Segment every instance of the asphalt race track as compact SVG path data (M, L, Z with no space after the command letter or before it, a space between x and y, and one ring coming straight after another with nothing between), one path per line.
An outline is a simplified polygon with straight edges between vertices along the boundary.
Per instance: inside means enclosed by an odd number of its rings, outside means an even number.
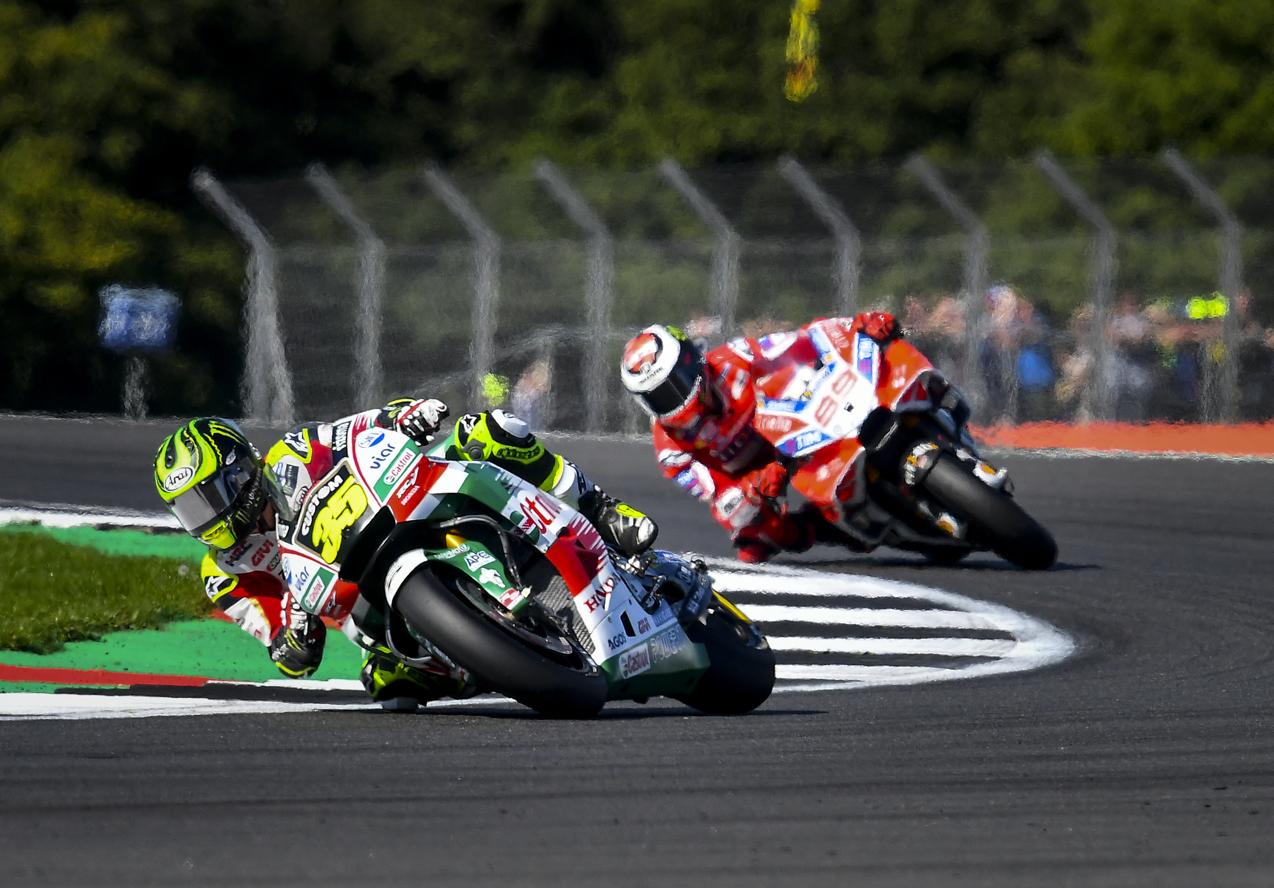
M777 694L755 715L735 719L697 716L676 703L613 706L590 722L555 722L494 702L406 717L369 710L280 715L0 722L0 885L24 885L625 885L1274 885L1274 544L1274 464L1211 461L1006 457L1023 503L1056 533L1060 565L1042 575L1019 572L983 556L953 568L934 568L906 555L845 556L824 548L791 561L824 569L909 581L1008 606L1062 628L1080 643L1070 661L1040 671L951 683L835 692ZM0 504L51 503L155 509L146 471L163 426L0 418ZM657 515L666 546L729 554L706 515L656 474L648 448L629 441L558 441L607 487Z

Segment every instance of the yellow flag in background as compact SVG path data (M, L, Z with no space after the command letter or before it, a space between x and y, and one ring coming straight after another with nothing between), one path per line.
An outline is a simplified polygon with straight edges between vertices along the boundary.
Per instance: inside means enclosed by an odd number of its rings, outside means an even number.
M815 15L818 9L820 0L794 0L791 16L790 30L786 46L786 64L785 95L788 100L799 103L808 98L817 88L816 74L819 37Z

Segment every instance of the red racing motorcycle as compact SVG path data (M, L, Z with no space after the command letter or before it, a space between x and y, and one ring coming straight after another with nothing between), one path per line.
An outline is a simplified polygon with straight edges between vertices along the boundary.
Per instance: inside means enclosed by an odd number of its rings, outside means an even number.
M756 428L773 445L790 470L791 486L824 518L820 538L866 552L883 545L920 552L941 564L957 561L975 550L989 550L1025 569L1046 569L1056 561L1057 547L1050 533L1019 505L1008 472L983 460L966 428L970 408L960 394L917 348L901 338L883 346L863 333L853 334L839 322L829 318L807 328L818 356L811 362L791 361L757 380Z

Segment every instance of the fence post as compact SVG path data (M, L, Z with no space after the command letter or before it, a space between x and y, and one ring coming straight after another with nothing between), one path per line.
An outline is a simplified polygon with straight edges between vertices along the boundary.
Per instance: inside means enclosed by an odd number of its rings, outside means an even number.
M1204 419L1220 418L1224 422L1235 422L1238 412L1238 355L1241 320L1238 315L1237 300L1244 287L1244 268L1241 250L1243 233L1243 226L1218 193L1201 177L1177 150L1169 148L1161 152L1161 160L1184 182L1194 198L1216 217L1221 229L1218 235L1219 253L1218 283L1220 292L1226 297L1226 310L1222 322L1222 336L1223 356L1220 368L1220 385L1211 387L1213 397L1204 401ZM1212 364L1209 360L1204 366L1211 373Z
M1058 193L1094 230L1092 259L1090 265L1090 282L1093 304L1090 344L1093 355L1093 380L1083 391L1081 409L1088 417L1100 420L1112 418L1112 386L1113 378L1110 350L1105 333L1108 325L1111 298L1116 270L1116 230L1101 210L1062 168L1050 152L1041 149L1034 157L1035 162Z
M983 303L988 286L989 236L984 223L946 184L936 167L919 153L910 156L903 168L915 175L966 234L965 260L962 277L964 294L965 338L960 382L976 410L987 407L987 388L982 378L980 360L980 350L983 332ZM1016 395L1016 385L1011 390Z
M830 230L837 245L836 258L832 274L837 311L844 316L852 315L857 304L861 270L861 235L837 201L822 188L799 162L790 156L783 156L778 162L778 171Z
M453 215L458 219L474 242L475 278L475 298L472 314L473 335L470 345L470 361L473 373L471 384L471 399L475 409L484 404L483 382L492 369L494 361L494 334L499 298L499 282L502 245L500 238L472 204L456 187L437 165L429 164L423 173L427 185Z
M385 244L368 222L359 215L351 202L323 164L315 162L306 169L306 179L324 202L352 232L359 242L360 252L358 276L356 282L359 303L357 322L359 334L357 360L361 371L356 401L360 410L384 400L382 363L380 345L385 282Z
M588 264L585 285L589 338L586 378L592 383L585 388L586 430L593 433L602 431L606 422L605 412L609 387L606 355L609 343L610 309L613 297L614 265L613 238L600 217L577 190L569 183L559 168L549 160L541 158L535 164L534 173L536 177L572 220L588 237Z
M718 238L713 257L713 280L716 293L717 310L720 317L723 337L729 338L734 332L739 286L740 237L709 197L696 186L678 162L671 158L665 158L658 166L659 171L687 201L703 223Z
M277 288L277 253L269 236L250 214L206 168L194 171L191 180L192 189L249 248L245 307L246 345L245 373L242 388L247 418L258 422L291 423L294 417L292 382L279 326Z

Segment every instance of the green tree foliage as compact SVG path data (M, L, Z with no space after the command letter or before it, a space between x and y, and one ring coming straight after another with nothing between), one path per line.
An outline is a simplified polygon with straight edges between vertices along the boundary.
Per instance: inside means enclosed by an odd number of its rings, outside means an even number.
M797 155L809 161L858 166L923 150L939 160L1022 157L1042 145L1068 156L1146 153L1171 142L1196 155L1274 150L1274 0L1086 0L824 0L819 11L819 89L800 105L783 98L784 54L791 5L783 0L492 0L0 0L0 310L6 334L0 361L0 408L110 410L117 406L120 361L95 347L98 287L115 282L167 286L183 298L183 318L178 353L157 360L156 411L238 410L241 249L188 189L191 170L204 164L226 178L276 176L322 160L334 169L411 168L428 158L458 168L519 171L541 154L570 167L639 168L671 154L690 167ZM1013 174L988 187L993 228L1072 219L1034 176ZM933 223L922 214L884 210L880 232L914 238ZM610 221L642 236L685 235L653 212ZM1145 201L1145 191L1119 212L1171 228L1173 218ZM1244 197L1266 183L1256 174L1223 186ZM512 226L544 223L531 197ZM618 193L593 196L604 212ZM767 205L762 191L743 210Z
M1196 154L1268 152L1274 148L1274 6L1267 0L1171 0L1149 4L1128 0L1105 0L1094 5L1094 22L1081 41L1087 57L1079 94L1069 103L1051 138L1066 153L1120 155L1154 151L1166 144L1177 144Z

